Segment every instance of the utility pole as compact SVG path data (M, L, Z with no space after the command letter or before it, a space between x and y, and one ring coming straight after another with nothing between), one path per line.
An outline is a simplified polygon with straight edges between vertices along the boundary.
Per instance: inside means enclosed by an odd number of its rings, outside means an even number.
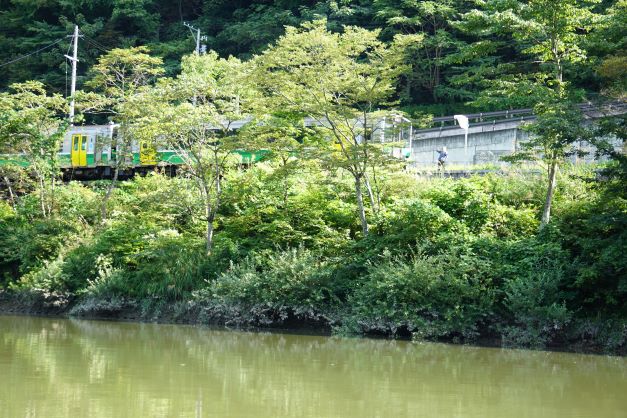
M196 42L196 49L195 51L199 56L200 52L200 38L201 36L200 29L197 29Z
M75 111L75 92L76 88L77 66L78 60L77 56L78 52L78 46L79 30L78 25L75 25L73 37L73 56L63 55L72 62L71 94L71 99L70 103L69 116L70 122L72 125L74 121Z
M202 53L203 55L206 51L206 45L199 43L203 41L207 40L207 36L201 35L200 29L195 27L187 22L183 22L183 25L189 28L196 42L195 53L199 55Z
M206 40L208 36L201 36L201 32L199 28L196 28L192 25L187 22L183 22L183 25L190 29L190 31L196 42L195 53L198 55L206 53L206 45L200 45L201 40ZM193 106L196 106L197 100L196 94L192 100Z

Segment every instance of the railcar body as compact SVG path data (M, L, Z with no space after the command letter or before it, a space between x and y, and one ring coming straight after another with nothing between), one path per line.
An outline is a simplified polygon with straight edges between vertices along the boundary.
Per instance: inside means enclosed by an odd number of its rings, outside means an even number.
M58 155L61 168L65 173L92 178L101 178L110 176L118 158L127 158L123 166L127 175L137 171L144 171L157 167L175 168L185 163L177 150L158 147L144 141L133 141L130 149L123 152L116 147L119 130L119 125L115 124L97 125L73 126L69 128L60 144ZM263 150L253 151L239 150L235 152L239 157L242 164L253 163L261 160L268 152ZM22 156L14 154L10 155L0 155L0 165L15 164L28 167L28 160Z

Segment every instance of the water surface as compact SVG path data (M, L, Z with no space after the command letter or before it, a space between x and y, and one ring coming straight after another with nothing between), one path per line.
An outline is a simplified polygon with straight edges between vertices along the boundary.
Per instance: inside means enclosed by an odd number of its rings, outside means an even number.
M430 417L498 418L513 417L583 417L598 418L627 417L627 358L416 343L396 341L221 331L189 326L125 323L7 316L0 316L0 417L91 417Z

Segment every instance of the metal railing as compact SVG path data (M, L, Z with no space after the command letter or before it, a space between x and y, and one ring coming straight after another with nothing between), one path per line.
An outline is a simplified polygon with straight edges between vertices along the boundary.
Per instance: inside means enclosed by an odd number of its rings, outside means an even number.
M518 109L468 114L464 115L470 120L471 126L482 126L500 123L505 123L515 121L523 121L532 120L536 117L533 113L533 109L529 108ZM588 113L597 112L608 114L621 114L627 112L627 103L623 102L613 102L598 104L587 102L579 105L579 107L584 114ZM414 129L414 135L422 133L426 133L448 129L454 129L459 128L453 115L450 116L435 117L431 120L428 127Z

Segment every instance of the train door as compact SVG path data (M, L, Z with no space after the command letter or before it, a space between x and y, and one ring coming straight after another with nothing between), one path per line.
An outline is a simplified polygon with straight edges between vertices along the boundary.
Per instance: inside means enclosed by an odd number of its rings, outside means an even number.
M78 167L87 166L87 135L76 134L72 136L72 143L71 158L72 166Z
M140 141L139 145L140 149L140 165L157 165L157 155L155 147L147 141Z

